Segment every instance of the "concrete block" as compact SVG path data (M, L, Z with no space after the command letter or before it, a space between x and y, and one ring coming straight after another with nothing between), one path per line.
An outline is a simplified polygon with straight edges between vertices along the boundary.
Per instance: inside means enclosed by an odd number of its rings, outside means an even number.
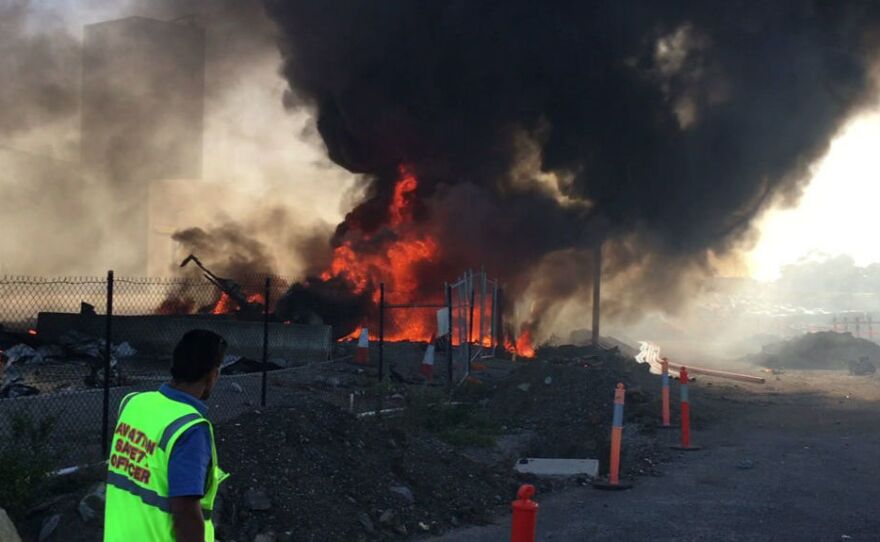
M599 461L594 459L568 459L546 458L525 458L519 460L514 467L517 472L539 476L557 477L586 476L593 478L598 477Z
M229 347L228 353L260 360L262 355L263 321L242 321L222 316L113 315L113 343L129 342L139 351L147 350L170 355L175 344L186 331L197 328L209 329L218 333L227 340ZM330 354L332 329L329 325L287 325L272 321L269 325L269 349L271 357L281 357L288 361L310 362L327 360ZM40 312L38 316L37 328L41 338L49 342L55 341L65 332L72 329L97 338L104 338L106 318L100 315L87 315L72 313L60 313Z

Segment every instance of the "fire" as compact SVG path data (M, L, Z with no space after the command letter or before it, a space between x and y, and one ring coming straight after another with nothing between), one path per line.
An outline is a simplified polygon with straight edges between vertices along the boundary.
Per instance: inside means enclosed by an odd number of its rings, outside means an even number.
M370 292L372 302L378 305L380 301L380 284L384 282L386 291L386 303L436 303L441 301L438 287L438 299L425 299L421 291L418 272L421 266L438 261L441 252L439 244L433 236L418 229L414 222L414 211L418 181L413 171L401 165L392 197L387 209L387 227L374 235L353 228L334 250L332 262L319 277L324 280L341 277L351 284L355 294ZM385 340L428 340L436 330L436 319L433 311L392 310L385 313ZM378 336L377 323L364 321L360 325L367 326L372 337ZM357 338L356 331L348 338Z
M232 299L225 293L222 293L220 298L212 310L212 314L217 315L225 314L229 313L233 311L236 305Z
M230 296L223 292L221 296L213 308L211 312L215 315L229 314L238 309L238 305ZM251 303L264 304L265 302L265 297L261 294L257 293L255 294L251 294L247 296L247 301Z
M531 329L526 328L521 331L514 344L507 340L505 346L506 350L520 357L531 358L535 357L535 351Z

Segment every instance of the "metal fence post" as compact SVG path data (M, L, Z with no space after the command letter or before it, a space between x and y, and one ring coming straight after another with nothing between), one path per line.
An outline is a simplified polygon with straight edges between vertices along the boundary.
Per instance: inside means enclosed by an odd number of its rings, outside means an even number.
M379 335L378 352L379 356L378 365L378 373L380 383L384 378L384 323L385 301L385 287L384 282L380 284L380 295L379 318Z
M471 369L472 351L471 347L474 319L474 314L475 292L473 282L471 282L471 285L469 301L468 328L467 343L466 377L470 375Z
M447 358L447 363L448 385L451 391L453 382L453 338L452 307L452 287L448 282L445 287L445 291L447 308L448 339Z
M112 326L113 304L114 278L114 273L111 269L107 274L106 293L106 325L104 361L103 404L102 427L102 451L103 457L107 457L109 452L109 404L110 382L112 347Z
M266 277L265 281L264 300L264 323L263 346L263 353L262 360L263 364L262 371L261 394L261 407L265 408L267 400L267 376L268 354L269 315L270 291L271 281L271 277Z

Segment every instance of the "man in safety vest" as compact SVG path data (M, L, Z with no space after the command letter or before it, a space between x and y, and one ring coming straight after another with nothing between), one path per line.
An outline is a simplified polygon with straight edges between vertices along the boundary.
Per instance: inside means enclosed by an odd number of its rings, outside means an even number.
M172 380L157 391L128 394L121 402L118 421L113 436L108 464L104 542L148 541L153 542L214 542L214 530L211 513L219 485L227 476L218 465L212 425L206 418L207 407L203 401L208 398L219 376L220 367L227 345L222 337L208 330L192 330L185 334L174 349L171 370Z

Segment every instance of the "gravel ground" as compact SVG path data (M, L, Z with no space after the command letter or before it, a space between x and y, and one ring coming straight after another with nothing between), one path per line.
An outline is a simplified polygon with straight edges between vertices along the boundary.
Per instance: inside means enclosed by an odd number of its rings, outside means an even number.
M589 488L571 488L535 497L540 504L537 541L782 541L880 541L880 483L880 378L859 377L828 371L791 371L772 377L765 386L735 385L703 377L692 385L692 404L705 429L695 432L694 441L704 447L704 451L676 455L658 468L662 476L639 478L633 491L606 494ZM428 538L434 542L474 542L506 540L509 536L510 512L504 512L492 526L456 530L442 537ZM670 432L669 440L677 439L677 432Z

